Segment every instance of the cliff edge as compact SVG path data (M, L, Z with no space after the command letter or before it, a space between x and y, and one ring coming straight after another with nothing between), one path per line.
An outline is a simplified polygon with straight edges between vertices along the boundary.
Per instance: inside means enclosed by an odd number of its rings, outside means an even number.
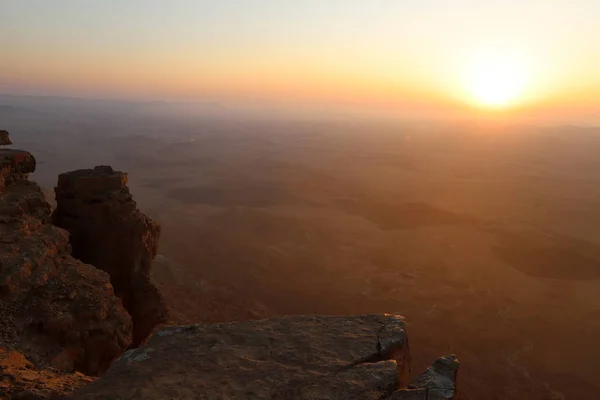
M168 315L162 297L149 278L150 264L156 253L161 228L138 210L127 188L127 175L106 166L60 174L56 189L57 207L53 216L40 188L26 177L37 168L34 156L24 150L0 149L0 399L43 400L71 398L75 400L142 399L249 399L446 400L455 398L458 361L454 356L442 357L415 379L411 379L409 343L404 318L392 315L326 316L290 316L243 322L164 327ZM7 136L0 131L0 141L6 144L11 141Z

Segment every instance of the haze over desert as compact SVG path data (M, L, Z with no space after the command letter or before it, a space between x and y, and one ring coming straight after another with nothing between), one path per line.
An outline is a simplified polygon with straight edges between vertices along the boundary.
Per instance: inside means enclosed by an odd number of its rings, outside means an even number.
M477 123L386 122L341 120L275 121L235 117L235 112L223 119L155 117L141 113L108 111L91 102L67 101L60 109L1 107L1 118L21 144L37 155L38 171L31 177L46 189L49 200L59 172L106 164L129 173L129 185L140 208L162 226L162 237L151 274L178 323L221 322L294 314L396 313L408 317L415 370L422 370L440 354L453 353L461 356L460 391L467 399L510 399L585 398L595 393L597 317L600 309L597 293L600 274L599 199L600 137L598 128L481 125ZM91 107L84 112L75 102Z

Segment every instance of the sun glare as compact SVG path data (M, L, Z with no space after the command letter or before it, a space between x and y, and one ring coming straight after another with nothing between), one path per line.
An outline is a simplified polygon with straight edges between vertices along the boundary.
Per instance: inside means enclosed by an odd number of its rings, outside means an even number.
M467 68L465 79L468 93L472 102L479 107L490 108L506 108L514 106L522 100L529 78L528 69L524 60L513 55L490 52L488 52L473 58Z

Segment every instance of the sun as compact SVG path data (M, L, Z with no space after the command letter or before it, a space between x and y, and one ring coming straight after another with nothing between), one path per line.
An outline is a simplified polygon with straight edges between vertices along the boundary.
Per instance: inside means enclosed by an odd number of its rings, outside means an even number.
M478 107L502 109L517 105L523 98L529 79L528 66L523 57L517 57L515 54L487 51L472 58L466 68L465 79L467 91L471 101Z

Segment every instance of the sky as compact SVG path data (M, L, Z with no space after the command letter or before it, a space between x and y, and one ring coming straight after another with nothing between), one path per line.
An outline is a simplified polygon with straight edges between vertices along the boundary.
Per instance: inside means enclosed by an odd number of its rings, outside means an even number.
M594 0L368 0L221 0L217 1L191 0L1 0L0 5L2 24L0 39L0 92L126 98L171 99L234 99L244 101L291 101L365 104L374 107L407 104L484 107L509 97L509 106L590 110L600 106L600 1Z

